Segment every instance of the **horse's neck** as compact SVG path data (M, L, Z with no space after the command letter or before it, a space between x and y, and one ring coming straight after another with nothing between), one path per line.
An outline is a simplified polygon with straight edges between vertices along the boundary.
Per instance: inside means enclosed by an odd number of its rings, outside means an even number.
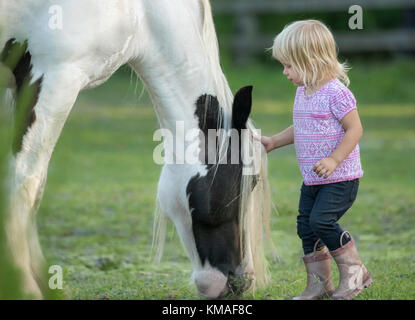
M177 1L159 0L155 2L144 1L146 15L145 32L145 50L140 59L130 65L137 71L144 82L151 96L161 127L168 129L173 132L178 121L184 121L185 130L198 127L198 120L195 115L197 100L202 94L216 95L225 111L230 109L229 100L230 89L223 75L219 65L214 66L211 62L211 56L218 53L208 50L203 39L201 22L203 19L198 1ZM222 92L218 94L218 77L220 78L222 91L228 93L227 97Z
M163 59L159 59L159 61L154 69L143 67L139 68L139 73L147 88L152 100L161 127L173 131L179 121L183 121L186 130L198 127L198 120L195 115L196 107L196 103L199 97L204 94L216 95L214 91L214 86L211 79L206 72L195 66L187 68L185 63L181 66L176 66L167 62Z

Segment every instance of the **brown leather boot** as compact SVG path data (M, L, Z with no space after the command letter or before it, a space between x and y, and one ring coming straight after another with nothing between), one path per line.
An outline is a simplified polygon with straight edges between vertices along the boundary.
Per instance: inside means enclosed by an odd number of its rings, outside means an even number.
M309 256L304 256L303 259L305 266L307 274L307 284L306 288L302 294L298 297L294 297L293 300L316 300L321 299L325 297L330 297L334 290L334 286L332 282L331 273L331 256L326 247L322 250L318 251L314 250L313 254Z
M340 241L341 247L335 250L330 252L336 263L339 269L339 276L340 278L339 285L331 297L334 299L344 299L351 300L361 292L365 288L369 287L372 283L372 279L367 269L361 261L356 248L355 243L349 232L345 231L341 236ZM345 233L348 233L351 239L348 243L343 246L342 239Z

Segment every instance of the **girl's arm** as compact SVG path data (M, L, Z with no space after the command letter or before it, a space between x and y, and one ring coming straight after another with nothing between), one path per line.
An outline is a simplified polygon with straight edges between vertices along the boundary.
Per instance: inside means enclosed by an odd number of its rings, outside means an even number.
M316 174L317 174L320 178L323 174L325 178L329 177L346 157L352 152L361 138L363 133L363 129L361 123L357 110L351 110L341 121L341 122L345 131L345 134L342 140L338 146L330 156L319 161L315 165L313 169Z
M288 145L294 143L294 130L293 125L292 125L281 132L271 137L263 136L261 138L261 142L264 146L267 152L269 152L277 148Z

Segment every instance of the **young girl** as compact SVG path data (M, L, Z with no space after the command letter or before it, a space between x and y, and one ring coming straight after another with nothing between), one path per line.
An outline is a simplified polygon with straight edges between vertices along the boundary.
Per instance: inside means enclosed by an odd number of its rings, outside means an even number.
M359 184L359 178L363 176L358 143L363 131L353 95L347 87L349 82L345 65L338 62L335 42L332 34L324 24L315 20L292 22L275 38L273 48L273 57L282 63L284 67L283 73L297 88L293 111L293 125L271 137L261 137L261 141L268 152L280 147L294 143L300 169L303 179L299 204L299 214L297 218L297 232L302 241L307 278L307 286L303 293L293 299L318 299L329 296L336 299L351 299L371 284L372 280L368 271L360 259L353 239L347 231L343 231L337 222L352 205L356 197ZM340 280L339 285L335 291L331 277L331 257L333 257L339 269Z

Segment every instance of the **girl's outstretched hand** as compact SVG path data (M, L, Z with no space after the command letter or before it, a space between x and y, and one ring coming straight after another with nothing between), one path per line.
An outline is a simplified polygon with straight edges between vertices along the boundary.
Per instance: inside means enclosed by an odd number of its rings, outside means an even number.
M270 137L264 136L254 136L254 140L255 139L259 141L263 144L265 148L267 153L271 151L275 148L273 141Z

